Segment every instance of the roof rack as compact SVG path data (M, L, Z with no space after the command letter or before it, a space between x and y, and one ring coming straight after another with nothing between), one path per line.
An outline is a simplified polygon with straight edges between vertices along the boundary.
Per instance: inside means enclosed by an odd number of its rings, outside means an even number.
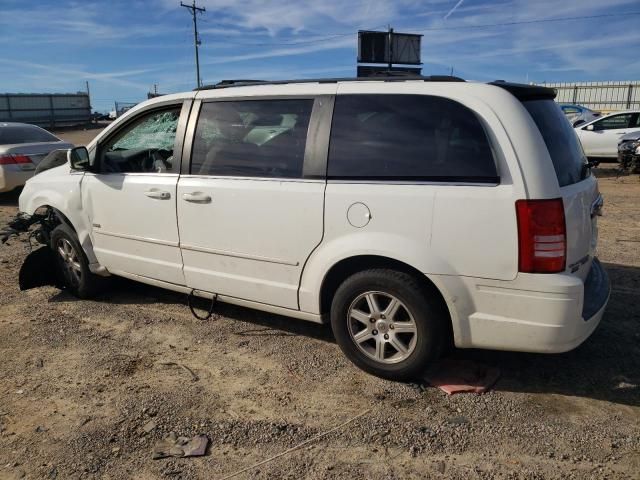
M465 82L465 80L459 77L442 75L423 76L401 75L395 73L391 75L384 75L369 77L357 77L310 79L286 80L276 80L272 81L266 80L224 80L212 85L207 85L195 89L196 91L244 86L269 85L278 85L298 83L328 83L347 82L370 81L395 82L412 81L437 82Z

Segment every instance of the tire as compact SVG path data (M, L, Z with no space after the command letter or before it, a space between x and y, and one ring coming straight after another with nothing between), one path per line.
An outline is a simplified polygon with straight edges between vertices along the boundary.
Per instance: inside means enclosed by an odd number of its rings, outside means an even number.
M438 358L447 345L447 328L448 316L440 306L433 293L414 277L406 273L387 269L371 269L354 274L345 280L336 291L331 306L331 326L338 344L346 356L357 366L367 372L386 379L403 381L415 379L424 372L429 364Z
M57 275L64 288L77 297L83 299L90 298L97 294L101 285L101 277L91 273L89 269L89 263L85 253L80 244L76 234L67 224L59 224L51 233L51 247L54 253L56 259Z

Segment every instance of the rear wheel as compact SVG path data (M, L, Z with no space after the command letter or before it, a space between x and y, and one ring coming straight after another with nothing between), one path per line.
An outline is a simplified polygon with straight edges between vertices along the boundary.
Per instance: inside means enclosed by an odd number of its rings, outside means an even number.
M332 328L338 344L349 359L363 370L378 376L395 380L407 380L417 377L441 352L446 339L445 317L432 295L416 278L403 272L384 269L373 269L357 273L346 279L338 289L332 302L331 317Z
M79 298L89 298L97 293L101 282L99 277L91 273L89 269L89 263L74 231L68 225L62 224L56 227L51 233L51 246L55 254L59 277L66 289Z

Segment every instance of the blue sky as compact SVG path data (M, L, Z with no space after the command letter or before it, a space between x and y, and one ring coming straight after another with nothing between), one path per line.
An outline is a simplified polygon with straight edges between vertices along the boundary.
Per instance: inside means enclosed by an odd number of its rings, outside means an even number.
M354 76L358 29L386 28L387 23L399 31L423 34L424 74L448 74L453 66L455 75L477 80L505 79L515 81L639 80L640 76L640 15L623 15L576 20L527 23L520 22L640 12L639 0L229 0L198 0L208 11L198 17L202 43L200 52L202 76L205 84L228 78L259 78L264 79ZM141 101L155 82L163 93L189 90L195 86L192 21L188 11L179 6L180 0L110 0L106 1L24 0L0 0L0 92L73 92L84 89L85 81L89 80L94 108L103 111L111 109L114 101ZM486 26L516 21L516 25Z

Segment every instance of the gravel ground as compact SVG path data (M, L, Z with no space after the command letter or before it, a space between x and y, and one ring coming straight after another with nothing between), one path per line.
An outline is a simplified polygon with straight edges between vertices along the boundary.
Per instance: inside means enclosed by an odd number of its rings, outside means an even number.
M614 282L610 305L600 327L584 345L565 355L540 355L485 351L456 351L454 355L501 368L502 376L494 390L486 394L448 396L435 389L381 380L359 371L342 356L327 327L221 304L218 320L200 321L191 316L181 295L119 279L95 301L80 301L49 286L20 293L16 275L28 249L26 243L15 240L0 249L0 438L0 478L217 479L266 459L366 412L363 416L300 449L234 477L242 479L404 479L441 478L464 479L640 479L640 246L640 183L637 176L617 180L603 169L600 189L605 197L605 214L600 224L600 255ZM151 460L152 445L171 431L181 435L207 434L211 441L208 455L198 458ZM0 196L0 224L16 212L16 194Z

